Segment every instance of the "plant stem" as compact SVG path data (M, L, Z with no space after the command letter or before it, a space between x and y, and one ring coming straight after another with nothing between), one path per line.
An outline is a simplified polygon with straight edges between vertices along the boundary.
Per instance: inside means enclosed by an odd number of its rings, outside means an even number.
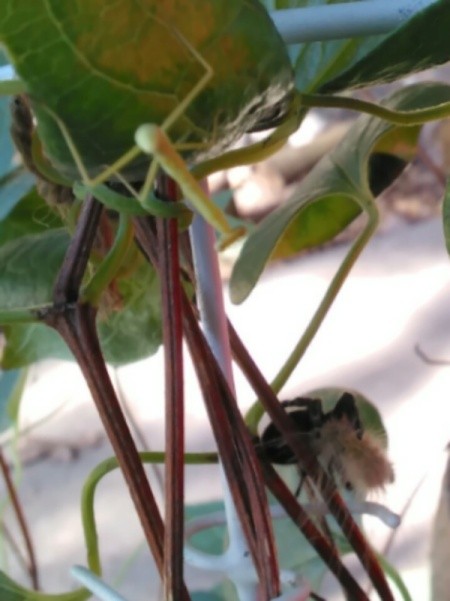
M28 557L28 570L32 585L35 590L39 590L39 584L37 564L32 540L26 519L15 487L10 474L9 468L4 458L3 453L0 448L0 471L2 472L9 497L22 533Z
M185 435L184 412L184 384L182 343L183 339L182 310L177 220L160 218L156 220L159 251L163 336L165 367L165 447L166 451L165 464L165 527L163 584L165 601L179 599L183 590L184 511L184 441ZM169 203L177 200L177 188L173 181L165 177L161 181L163 189L162 193Z
M37 313L51 307L51 305L45 305L45 306L33 308L25 309L6 309L0 310L0 324L5 325L17 323L24 323L37 322L38 318Z
M223 555L227 573L233 569L234 573L244 578L244 586L249 585L248 578L252 579L252 586L258 581L263 588L265 599L277 596L279 590L278 579L278 569L270 516L260 468L253 445L236 402L223 373L212 352L198 323L197 310L183 292L183 320L184 334L201 389L230 489L259 579L255 580L255 572L243 568L244 561L252 568L251 560L248 555L240 556L235 553L233 558ZM136 234L140 248L159 272L160 267L156 249L156 239L152 219L137 217L134 221Z
M81 497L81 516L85 540L87 556L87 564L90 570L97 574L102 573L94 507L94 501L98 483L107 475L120 467L116 456L104 460L95 467L90 473L83 486ZM183 458L183 462L190 465L196 465L215 464L219 461L216 453L186 453ZM166 452L140 452L139 456L142 463L148 463L152 464L165 462Z
M164 526L159 509L150 486L130 431L123 414L104 361L96 329L96 310L91 306L78 301L79 291L97 229L102 209L101 205L91 197L83 205L76 231L68 249L54 287L54 308L42 314L41 319L59 333L72 351L82 371L91 392L104 427L116 455L131 495L149 547L153 555L158 571L162 576L164 564L163 550ZM182 593L179 597L180 601L189 600L188 590L184 587Z
M394 110L382 105L352 97L316 94L301 94L300 97L303 108L336 108L356 111L361 113L365 113L397 125L410 126L422 125L424 123L448 117L450 114L450 102L443 102L435 106L426 108L410 110Z
M206 337L210 347L234 396L234 384L231 363L231 354L226 317L223 300L222 286L215 247L215 237L213 229L201 217L195 217L192 229L192 246L197 279L197 293L202 321ZM253 517L256 525L259 521L261 525L257 532L261 538L253 549L251 539L246 539L225 473L222 471L225 510L229 540L229 546L226 554L231 564L244 566L247 560L249 542L257 571L266 595L269 599L280 594L280 586L272 528L263 485L262 476L256 468L256 487L251 478L246 483L249 493L250 509L253 505ZM256 598L257 582L248 576L245 583L240 579L233 579L241 600ZM248 573L254 569L248 565ZM247 459L254 461L250 454ZM242 436L248 436L244 430ZM253 447L249 451L254 454ZM259 467L256 461L255 468ZM242 420L239 425L243 426Z

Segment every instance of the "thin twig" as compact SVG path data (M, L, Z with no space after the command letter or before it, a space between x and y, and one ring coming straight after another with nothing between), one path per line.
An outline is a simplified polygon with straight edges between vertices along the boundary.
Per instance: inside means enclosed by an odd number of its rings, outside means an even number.
M11 477L9 468L0 449L0 470L2 473L7 489L10 500L22 533L28 557L28 563L27 561L29 575L34 589L39 591L39 579L36 558L32 541L28 525L14 484Z
M326 538L313 522L272 466L267 463L263 463L266 480L266 484L282 506L286 513L299 528L306 538L326 564L346 591L351 595L351 599L355 601L368 601L368 598L353 576L342 562L335 548L331 546Z
M27 560L24 555L19 545L15 540L4 521L2 521L0 526L3 538L4 538L11 548L14 555L17 561L25 572L29 574L29 566Z
M178 242L178 228L177 219L156 219L159 253L159 270L160 274L164 354L165 360L165 452L165 516L166 524L164 544L164 572L163 577L164 599L178 599L183 589L184 506L184 384L182 343L183 334L180 272ZM177 192L176 185L165 177L162 182L164 186L163 195L169 201L176 200Z

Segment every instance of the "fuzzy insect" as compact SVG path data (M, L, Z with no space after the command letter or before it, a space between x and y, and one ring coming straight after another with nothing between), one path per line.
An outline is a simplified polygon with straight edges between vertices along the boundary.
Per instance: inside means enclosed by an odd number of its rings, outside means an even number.
M344 393L330 412L324 412L320 399L299 398L282 403L297 426L299 435L303 437L323 466L335 480L337 485L363 496L369 491L383 488L395 478L392 466L379 439L365 429L360 419L354 396L349 393ZM297 463L296 457L282 438L274 424L270 423L262 432L258 445L265 458L272 463L284 465ZM307 475L301 472L301 481Z

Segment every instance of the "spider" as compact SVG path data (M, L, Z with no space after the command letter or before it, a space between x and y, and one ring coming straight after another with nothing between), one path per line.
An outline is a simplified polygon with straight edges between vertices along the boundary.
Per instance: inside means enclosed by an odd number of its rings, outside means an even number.
M364 496L370 490L383 489L386 484L393 481L394 475L392 465L388 459L380 439L364 429L354 397L351 393L345 392L330 411L324 412L321 399L299 397L282 403L297 427L299 436L303 437L324 468L333 478L338 486ZM296 464L297 460L293 452L283 439L279 431L272 422L263 431L257 444L263 456L272 463L282 465ZM300 493L303 482L307 474L300 470L300 482L295 495Z

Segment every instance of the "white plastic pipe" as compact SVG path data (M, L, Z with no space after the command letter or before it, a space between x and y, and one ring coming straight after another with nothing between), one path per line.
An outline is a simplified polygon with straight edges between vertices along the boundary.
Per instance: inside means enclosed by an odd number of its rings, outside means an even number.
M71 575L75 578L93 594L102 601L128 601L123 597L119 593L109 586L100 578L87 568L80 566L73 566L71 569Z
M387 33L398 27L418 12L433 4L435 0L367 0L347 3L271 11L270 15L281 35L286 42L291 44L298 43L339 39Z

